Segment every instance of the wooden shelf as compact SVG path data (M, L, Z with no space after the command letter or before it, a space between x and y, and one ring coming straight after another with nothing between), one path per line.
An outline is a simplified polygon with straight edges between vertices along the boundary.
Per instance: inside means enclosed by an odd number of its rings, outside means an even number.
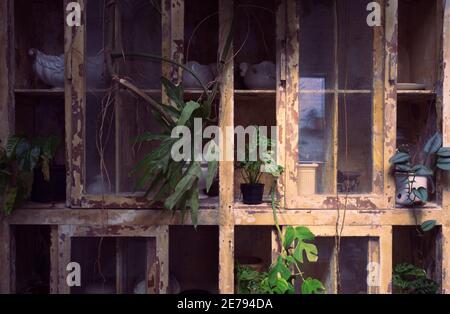
M13 91L17 94L15 95L32 96L63 96L64 94L64 89L60 88L56 88L54 89L16 89Z
M436 94L435 90L397 90L397 94L408 95L434 95Z

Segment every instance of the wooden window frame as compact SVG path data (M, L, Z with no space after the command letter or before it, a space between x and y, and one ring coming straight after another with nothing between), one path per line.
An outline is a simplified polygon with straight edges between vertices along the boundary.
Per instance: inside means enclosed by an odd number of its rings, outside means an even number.
M299 19L296 0L286 0L288 21L286 37L287 53L286 57L287 63L285 128L285 153L286 207L292 209L304 208L309 209L332 209L346 204L348 209L371 210L386 208L395 208L395 187L389 174L389 166L388 159L395 152L396 138L396 105L397 49L396 45L397 37L397 0L390 1L388 6L382 1L384 27L374 27L373 58L372 120L372 192L364 194L350 194L346 199L343 194L338 197L336 193L337 161L338 152L337 123L338 105L336 97L333 106L333 155L328 163L332 166L327 171L331 177L328 189L332 192L326 194L298 195L297 189L298 167L298 146L300 134L298 129L299 117L299 87L299 52L300 44L298 39L299 25ZM335 95L340 95L339 90L334 90ZM387 67L391 71L383 71Z
M128 237L143 238L152 238L156 241L147 241L147 266L146 271L147 293L154 294L162 294L167 292L169 276L169 259L168 252L169 230L168 226L85 226L61 225L51 231L52 245L51 252L60 252L57 256L58 261L52 266L52 270L58 269L57 283L51 279L51 287L57 285L57 293L62 294L70 294L70 288L66 282L66 276L68 273L65 267L72 261L71 257L72 237L83 238L91 237L100 238L109 237L119 239ZM122 293L123 283L121 273L123 269L120 266L120 262L123 257L120 253L121 241L117 241L117 246L116 259L118 263L116 266L116 285L117 293ZM150 283L154 283L154 290L149 285ZM153 259L154 263L150 263ZM56 291L54 287L52 290Z

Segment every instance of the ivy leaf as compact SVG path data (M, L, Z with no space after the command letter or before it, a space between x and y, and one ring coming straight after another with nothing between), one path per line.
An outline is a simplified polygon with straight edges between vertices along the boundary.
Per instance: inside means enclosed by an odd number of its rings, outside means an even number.
M433 229L436 225L437 221L435 220L428 220L421 224L421 228L423 232L427 232Z
M325 288L322 283L318 280L316 279L308 278L304 281L303 282L301 288L302 294L322 294L325 292Z
M413 172L417 175L420 176L431 176L433 175L433 171L427 167L423 165L416 165L410 170Z
M394 156L389 159L389 163L392 164L396 164L409 162L410 160L410 155L406 153L402 152L397 152Z
M426 203L428 199L428 196L427 189L423 187L418 187L420 188L413 188L412 191L413 195L418 198L421 202Z
M446 164L438 163L437 166L438 168L446 171L450 171L450 164Z
M191 193L190 194L189 206L191 211L191 215L192 223L196 229L198 223L198 211L200 206L199 201L199 197L198 180L200 179L196 179L193 184Z
M439 133L435 133L428 141L425 146L424 148L424 152L430 154L432 154L438 152L442 145L442 137Z
M442 147L438 150L437 154L438 156L447 158L450 157L450 148L446 147Z

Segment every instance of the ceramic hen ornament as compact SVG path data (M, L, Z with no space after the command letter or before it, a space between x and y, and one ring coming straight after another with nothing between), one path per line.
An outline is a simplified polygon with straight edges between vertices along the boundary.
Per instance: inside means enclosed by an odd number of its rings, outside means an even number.
M252 89L257 89L270 90L276 88L276 67L274 63L269 61L264 61L258 64L251 65L248 63L240 63L241 76L244 78L244 82L247 88Z
M43 53L37 49L30 49L28 54L34 58L33 69L38 78L43 82L48 85L55 87L64 87L64 55L57 56L47 55Z
M60 88L64 87L64 55L55 56L46 54L37 49L32 48L28 51L30 56L34 57L33 69L38 78L44 83L53 87ZM87 57L86 62L87 84L89 88L101 88L107 86L107 81L104 74L104 57L102 53L93 57Z
M189 61L185 66L195 73L205 87L206 85L214 80L213 65L203 65L195 61ZM184 88L191 89L196 89L201 87L200 83L196 80L192 74L187 71L183 71L183 84Z

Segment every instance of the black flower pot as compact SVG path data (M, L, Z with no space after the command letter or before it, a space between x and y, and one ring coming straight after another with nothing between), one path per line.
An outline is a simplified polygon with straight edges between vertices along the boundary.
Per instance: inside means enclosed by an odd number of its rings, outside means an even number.
M262 202L264 190L264 184L241 184L241 192L243 196L243 202L244 204L253 205L261 204Z
M34 174L33 184L31 196L31 201L43 203L62 202L66 200L66 173L65 166L50 166L50 182L45 181L41 168L35 169Z

